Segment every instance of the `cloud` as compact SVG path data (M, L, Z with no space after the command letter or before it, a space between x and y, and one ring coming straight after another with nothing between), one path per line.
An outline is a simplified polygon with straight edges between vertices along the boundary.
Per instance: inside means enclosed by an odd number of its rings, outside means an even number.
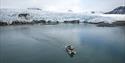
M110 10L114 8L124 4L123 1L125 0L103 0L105 1L99 0L0 0L0 7L3 8L23 8L36 7L40 8L44 10L59 11L66 11L70 9L71 10L76 11L74 12L79 12L84 10L85 12L85 10L90 11L99 10L97 11L102 10L102 11L105 10Z
M35 5L33 5L39 7L49 10L58 11L71 9L72 10L77 11L81 8L80 4L80 0L36 0L38 1L34 0L32 1L35 1Z
M15 8L22 8L33 7L37 7L48 10L57 11L66 10L70 9L75 11L79 11L80 7L81 8L80 4L80 0L1 0L2 3L1 4L2 7Z

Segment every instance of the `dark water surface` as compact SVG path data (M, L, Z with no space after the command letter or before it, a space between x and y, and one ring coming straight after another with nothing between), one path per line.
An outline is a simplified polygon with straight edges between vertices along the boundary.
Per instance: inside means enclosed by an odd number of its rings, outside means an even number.
M15 26L8 26L0 27L0 63L125 63L125 27L96 27L95 25L85 24L60 24L58 25L33 25ZM67 54L65 50L65 46L71 44L76 48L77 54L72 58Z

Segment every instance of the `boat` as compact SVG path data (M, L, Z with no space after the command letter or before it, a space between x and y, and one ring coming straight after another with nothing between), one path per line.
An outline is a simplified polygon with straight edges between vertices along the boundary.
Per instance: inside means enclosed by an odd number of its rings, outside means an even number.
M76 53L75 48L73 46L69 45L70 46L66 46L66 51L70 57L73 57Z

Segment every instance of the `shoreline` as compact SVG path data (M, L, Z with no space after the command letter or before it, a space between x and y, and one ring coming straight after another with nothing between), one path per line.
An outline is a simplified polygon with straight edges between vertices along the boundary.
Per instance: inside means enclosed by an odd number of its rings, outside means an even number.
M30 22L24 21L12 21L12 23L9 23L0 21L0 26L4 26L17 25L32 25L36 24L49 25L56 25L61 23L68 24L78 24L83 23L90 24L94 24L99 27L110 27L121 26L125 26L125 21L115 21L111 23L105 23L105 21L99 22L87 22L85 21L81 22L78 20L62 21L64 22L54 21L52 21L48 20L50 21L42 20L34 20Z

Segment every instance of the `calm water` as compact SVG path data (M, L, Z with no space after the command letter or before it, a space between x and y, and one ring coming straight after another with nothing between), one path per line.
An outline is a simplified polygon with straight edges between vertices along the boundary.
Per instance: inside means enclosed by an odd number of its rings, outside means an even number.
M0 27L0 63L125 63L125 27L96 27L95 25L85 24L60 24L58 25L34 25L16 26L8 26ZM76 48L77 54L73 57L72 58L67 54L64 47L70 44L71 44Z

